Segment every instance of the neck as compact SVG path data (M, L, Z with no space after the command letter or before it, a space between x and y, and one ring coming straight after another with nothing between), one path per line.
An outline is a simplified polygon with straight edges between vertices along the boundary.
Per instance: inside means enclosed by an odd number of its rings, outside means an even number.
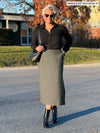
M50 27L54 25L53 23L47 24L49 23L45 23L45 27Z

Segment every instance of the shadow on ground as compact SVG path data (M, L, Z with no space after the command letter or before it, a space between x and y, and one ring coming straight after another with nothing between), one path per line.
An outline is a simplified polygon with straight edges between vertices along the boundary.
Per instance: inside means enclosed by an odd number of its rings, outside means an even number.
M51 128L57 126L58 126L66 122L79 117L90 114L95 112L100 111L100 106L96 107L85 110L71 114L64 116L58 118L58 123L56 124L51 124Z

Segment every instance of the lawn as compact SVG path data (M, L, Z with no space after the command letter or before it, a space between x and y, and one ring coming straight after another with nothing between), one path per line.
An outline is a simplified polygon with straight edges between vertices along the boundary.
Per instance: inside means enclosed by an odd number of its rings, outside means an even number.
M29 66L36 65L36 63L31 62L30 58L29 57L29 56L32 51L33 50L29 47L31 46L0 46L0 67L12 67ZM81 48L77 48L73 47L66 53L64 61L64 64L74 64L89 63L100 62L100 50L98 49L93 49Z

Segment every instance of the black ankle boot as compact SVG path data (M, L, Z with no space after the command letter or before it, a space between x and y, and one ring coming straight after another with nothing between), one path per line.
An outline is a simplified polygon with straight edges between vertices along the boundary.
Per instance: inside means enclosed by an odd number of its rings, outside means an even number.
M49 123L49 118L50 110L45 109L43 120L43 127L46 128L50 128Z
M53 123L57 123L58 121L58 117L57 110L57 106L53 106L52 109L52 121Z

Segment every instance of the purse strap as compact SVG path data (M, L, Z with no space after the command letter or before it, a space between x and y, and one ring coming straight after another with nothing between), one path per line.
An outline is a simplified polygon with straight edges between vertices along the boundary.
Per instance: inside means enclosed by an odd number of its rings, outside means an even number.
M39 26L38 33L38 39L39 45L43 45L41 43L40 31L40 27Z
M42 45L41 40L40 32L40 28L39 26L38 33L38 39L39 45ZM47 51L47 49L42 50L45 51Z

